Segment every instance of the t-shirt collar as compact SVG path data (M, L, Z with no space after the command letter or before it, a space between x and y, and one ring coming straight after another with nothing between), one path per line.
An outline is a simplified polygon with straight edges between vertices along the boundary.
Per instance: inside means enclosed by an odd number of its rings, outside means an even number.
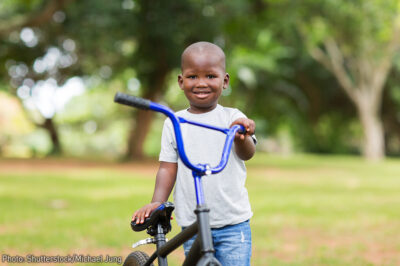
M223 107L219 104L217 104L217 106L213 109L207 112L203 113L192 113L188 111L189 109L190 108L185 109L185 112L190 115L197 116L205 116L217 111L221 109Z

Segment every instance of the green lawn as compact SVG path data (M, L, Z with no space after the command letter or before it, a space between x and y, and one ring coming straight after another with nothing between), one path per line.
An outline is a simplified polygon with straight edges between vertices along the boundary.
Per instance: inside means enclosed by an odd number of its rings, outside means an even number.
M247 185L254 213L251 221L253 237L253 252L252 265L400 265L400 160L389 159L384 162L371 164L355 157L312 156L307 155L284 158L258 154L248 165L248 180ZM30 170L1 168L8 163L3 161L0 165L0 253L25 256L30 253L38 255L65 255L69 254L127 256L131 243L146 237L145 233L132 233L129 224L131 213L150 199L153 190L156 167L152 166L135 168L124 165L120 168L107 164L103 166L81 168L76 165L63 165L59 168L34 167ZM172 256L172 265L177 265L183 255L181 250ZM143 247L150 253L154 247ZM172 235L179 230L175 224Z

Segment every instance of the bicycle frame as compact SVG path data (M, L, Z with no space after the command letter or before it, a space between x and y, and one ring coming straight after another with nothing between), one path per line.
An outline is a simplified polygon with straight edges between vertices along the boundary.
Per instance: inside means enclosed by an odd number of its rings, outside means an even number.
M186 228L174 237L167 242L157 241L157 234L155 238L157 242L157 250L151 255L149 259L144 266L150 265L157 257L158 259L159 266L164 266L168 265L166 258L169 254L180 246L188 240L198 233L198 223L196 222L190 226ZM185 259L183 265L189 265L187 266L195 265L196 262L198 262L201 256L200 249L200 241L198 237L192 246L188 255ZM163 235L158 237L163 238Z
M215 174L220 172L226 167L236 132L244 132L244 127L240 125L236 125L229 129L221 128L192 121L187 120L181 117L177 117L172 110L165 106L147 100L118 92L113 101L138 108L160 112L169 117L173 125L178 152L179 156L186 167L192 170L194 180L197 206L195 210L197 221L169 241L165 243L165 237L161 229L155 237L157 244L157 251L153 254L145 265L150 265L158 256L159 266L167 265L166 256L185 242L198 233L198 236L189 253L185 260L184 265L192 265L198 261L198 265L206 265L215 263L210 265L220 265L213 255L215 251L213 246L209 221L209 210L206 205L201 180L201 176ZM180 124L185 123L206 128L213 130L219 131L227 135L222 153L220 162L217 166L212 167L208 164L201 164L193 165L186 155L183 143ZM195 250L200 248L201 252L201 259L200 254Z

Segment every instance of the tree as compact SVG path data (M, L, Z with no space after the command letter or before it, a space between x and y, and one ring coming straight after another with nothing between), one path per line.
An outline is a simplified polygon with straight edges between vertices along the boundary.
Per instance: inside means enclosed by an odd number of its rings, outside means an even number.
M228 49L228 68L231 75L231 84L233 88L227 101L229 105L238 107L248 115L256 119L258 134L272 136L279 144L281 136L286 135L293 144L292 148L303 151L323 153L336 152L354 152L354 147L348 137L351 129L344 127L338 132L337 128L351 123L355 118L350 112L354 110L348 100L337 88L337 84L331 75L309 56L291 21L291 16L282 17L281 8L258 1L253 1L252 8L225 22L229 31L230 43L233 49ZM343 107L337 110L338 103ZM246 38L243 38L243 32L246 32Z
M22 1L6 2L0 5L0 12L1 16L0 27L1 46L0 53L0 61L6 62L0 68L1 75L4 81L9 77L12 87L16 88L24 86L28 88L27 82L31 89L34 85L34 80L38 77L45 77L39 73L35 73L29 66L42 54L46 53L47 45L38 44L37 34L31 29L35 27L39 28L49 24L54 18L54 14L64 8L72 0L63 0L59 1L53 0L47 1L38 1L30 2ZM32 120L38 127L41 127L48 131L51 140L53 144L51 154L57 154L61 153L61 147L57 129L51 116L45 116L40 122ZM16 94L16 90L12 91Z
M384 136L380 113L381 109L383 91L388 74L392 66L394 56L400 45L400 6L397 0L387 1L359 1L326 1L322 2L308 1L292 8L296 9L297 26L306 43L310 55L330 71L336 78L344 91L356 107L364 134L362 149L365 157L372 160L379 160L385 155Z
M13 21L0 29L0 35L16 37L14 41L3 39L2 43L3 51L0 55L3 62L15 62L23 65L27 73L17 79L11 77L11 83L18 89L28 76L35 83L50 76L60 85L74 75L100 76L103 81L112 79L128 69L133 69L141 85L139 95L150 100L159 100L163 94L166 86L166 79L171 70L179 67L180 55L185 46L192 42L202 40L213 41L218 38L220 17L215 10L219 6L212 6L197 0L187 1L135 1L131 0L117 1L91 0L81 2L68 0L61 1L49 0L31 2L19 1L6 3L3 18ZM135 158L143 157L143 143L152 122L152 113L139 110L133 113L132 126L128 147L128 157ZM74 62L68 66L37 74L33 66L37 60L43 58L50 48L63 53L66 47L73 46L72 57ZM19 35L24 27L37 37L36 43L27 45L20 41ZM45 123L52 137L56 135L52 117L48 117ZM2 63L0 69L3 79L9 78L9 67L1 69ZM226 4L222 3L220 7L224 8ZM55 148L59 142L55 141Z

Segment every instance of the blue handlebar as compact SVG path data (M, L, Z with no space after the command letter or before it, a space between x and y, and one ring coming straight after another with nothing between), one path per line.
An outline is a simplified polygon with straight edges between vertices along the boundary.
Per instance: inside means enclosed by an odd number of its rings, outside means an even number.
M172 122L174 129L179 156L184 164L195 173L200 176L207 174L215 174L221 172L227 164L232 145L236 132L240 131L243 132L245 131L244 127L240 125L236 125L229 129L222 128L187 120L181 117L177 117L172 110L165 106L160 104L118 92L115 96L114 101L119 103L144 109L148 109L165 114ZM189 160L185 152L181 131L180 123L186 123L222 132L227 135L221 157L220 163L216 166L211 168L208 164L203 164L193 165ZM136 104L146 102L145 108Z

